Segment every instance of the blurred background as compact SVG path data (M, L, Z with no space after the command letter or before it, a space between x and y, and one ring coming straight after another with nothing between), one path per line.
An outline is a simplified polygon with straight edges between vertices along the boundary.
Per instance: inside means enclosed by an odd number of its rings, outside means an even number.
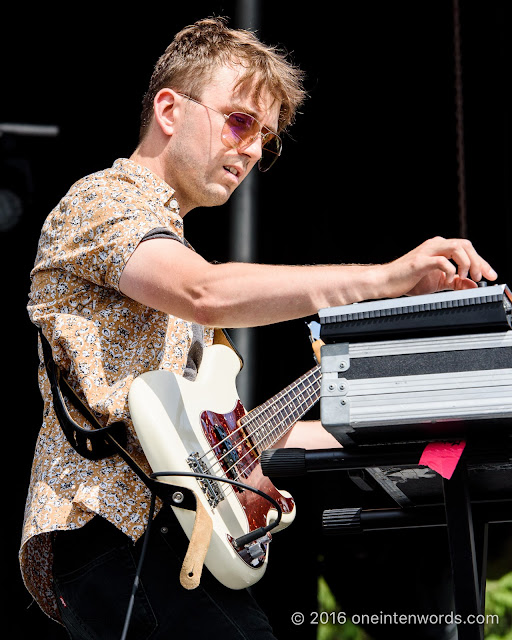
M111 4L56 9L52 2L30 10L12 5L2 8L0 134L0 255L2 279L3 424L7 439L5 477L9 621L11 637L27 637L37 628L37 638L60 638L60 630L45 619L21 584L16 556L33 449L40 421L41 404L36 381L36 332L27 319L26 301L39 232L45 217L74 181L131 154L137 142L140 107L154 64L178 29L209 15L229 16L231 25L257 29L262 40L286 49L295 63L305 70L309 97L284 142L283 155L269 173L255 176L224 208L198 210L186 218L185 233L192 245L208 260L248 259L261 262L294 264L390 261L433 235L468 237L499 273L499 283L512 284L511 151L512 4L506 0L480 2L440 0L404 0L299 4L234 0L230 2L152 3L143 6ZM315 364L303 320L234 335L247 361L241 386L241 398L249 409L277 392ZM504 552L497 573L512 569ZM255 196L247 206L247 194Z

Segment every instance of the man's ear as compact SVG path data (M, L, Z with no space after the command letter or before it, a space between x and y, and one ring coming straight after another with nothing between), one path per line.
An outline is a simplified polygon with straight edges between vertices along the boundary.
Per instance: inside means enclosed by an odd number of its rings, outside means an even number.
M171 88L162 88L156 95L154 101L154 116L157 124L165 135L170 136L174 133L174 127L176 104L176 94Z

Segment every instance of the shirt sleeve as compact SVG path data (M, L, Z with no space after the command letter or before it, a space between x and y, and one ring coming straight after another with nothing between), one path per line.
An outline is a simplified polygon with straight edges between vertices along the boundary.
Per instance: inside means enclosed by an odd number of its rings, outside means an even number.
M183 241L182 220L178 212L166 207L158 200L145 197L135 189L129 188L120 189L104 188L99 185L81 183L79 188L71 191L54 210L44 224L34 271L57 268L90 282L119 291L119 282L123 269L140 242L151 237L167 237Z
M152 239L157 238L166 238L176 240L180 242L185 241L179 235L167 228L163 227L159 227L152 230L145 234L141 241L141 242Z

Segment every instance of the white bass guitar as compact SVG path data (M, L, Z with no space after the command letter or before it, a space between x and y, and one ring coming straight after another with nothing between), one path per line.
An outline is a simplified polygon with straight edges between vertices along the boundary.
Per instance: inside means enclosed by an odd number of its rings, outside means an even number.
M277 501L282 511L281 523L272 531L278 531L289 525L295 517L295 505L290 493L278 491L269 479L262 474L259 458L264 450L273 446L319 399L321 372L318 365L262 405L247 413L239 399L236 388L236 377L240 370L240 359L230 347L220 344L206 347L196 380L192 382L164 369L143 373L133 381L129 394L129 407L134 427L153 472L197 472L238 481L259 489ZM213 531L204 564L219 582L232 589L243 589L255 583L264 575L268 560L268 540L237 547L234 540L276 520L277 511L270 502L256 493L219 481L187 477L172 476L167 482L193 490L213 520ZM195 512L172 506L177 517L189 539L193 530Z

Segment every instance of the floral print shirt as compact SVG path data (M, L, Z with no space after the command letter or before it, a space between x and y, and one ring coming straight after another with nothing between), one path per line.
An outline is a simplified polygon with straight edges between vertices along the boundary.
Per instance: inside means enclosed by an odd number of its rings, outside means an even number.
M52 348L54 359L74 389L103 425L122 420L127 426L129 451L146 473L150 469L131 425L127 399L130 384L135 377L148 370L167 369L183 375L196 328L191 323L144 306L124 296L119 289L119 280L124 267L136 247L148 234L162 231L183 242L183 226L173 188L146 168L126 159L118 159L112 167L79 180L53 210L43 225L31 281L28 309L31 320L42 329ZM150 499L149 491L118 455L94 461L82 457L69 445L54 412L48 379L41 359L38 379L44 403L43 421L36 445L24 521L20 555L21 569L26 586L45 613L58 620L59 616L52 587L51 532L79 528L99 513L135 541L143 534L147 522ZM201 328L204 346L213 342L213 330ZM81 415L70 406L71 417L82 426L88 427Z

